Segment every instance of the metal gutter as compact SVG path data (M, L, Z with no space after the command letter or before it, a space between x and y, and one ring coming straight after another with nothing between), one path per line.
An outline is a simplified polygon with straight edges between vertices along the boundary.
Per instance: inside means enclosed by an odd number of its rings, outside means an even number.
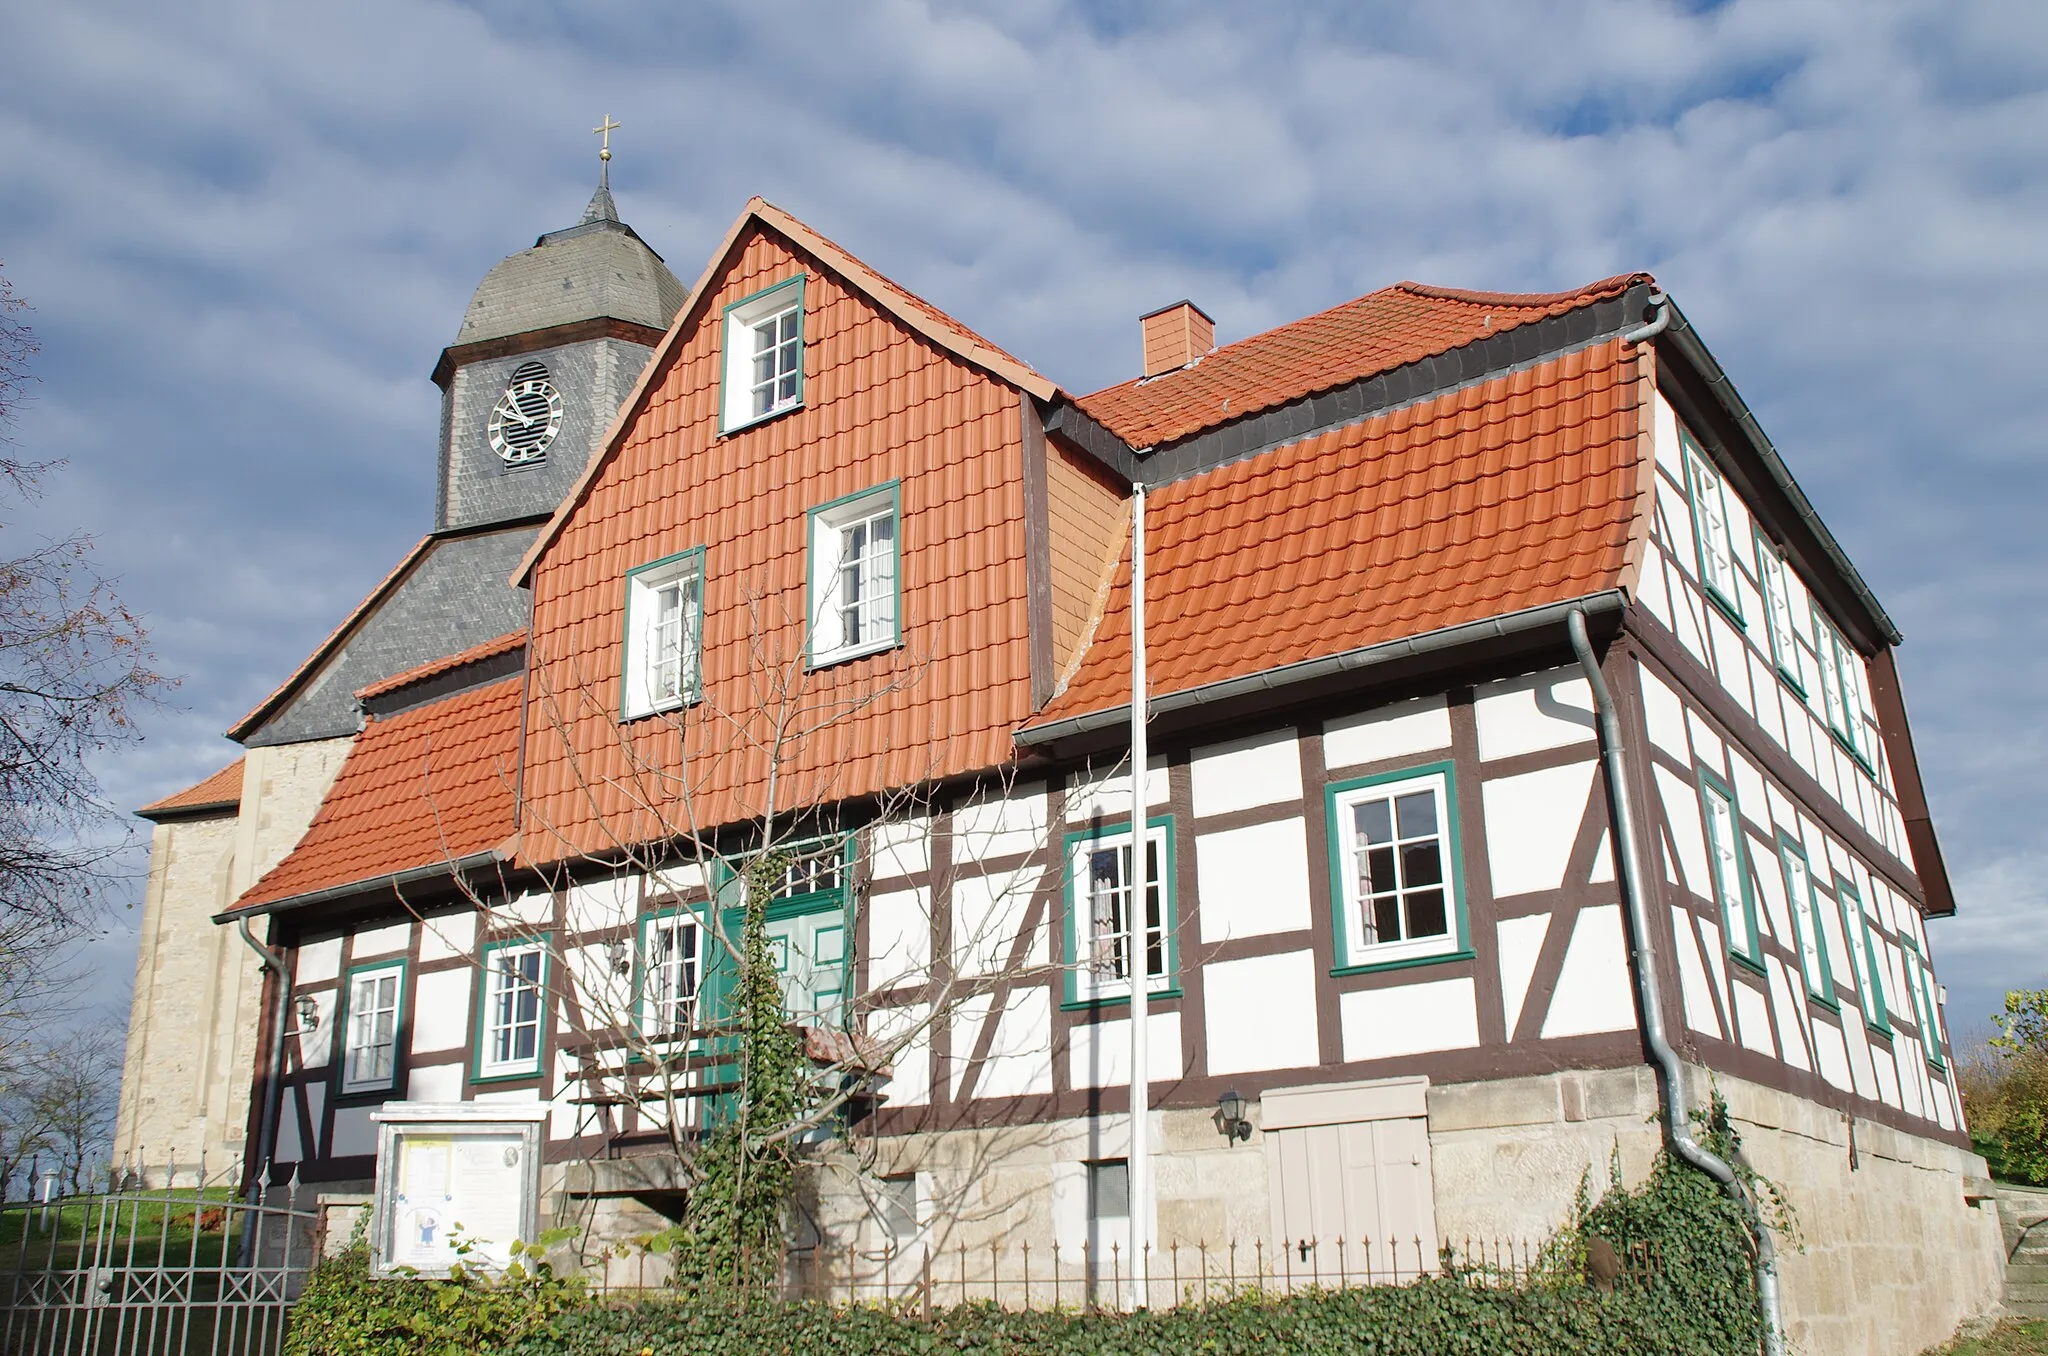
M274 1156L276 1134L281 1106L286 1014L290 999L291 981L289 971L276 951L256 941L249 925L252 914L237 919L240 938L254 951L275 979L275 995L272 1007L266 1086L256 1149L263 1156L260 1168L252 1155L245 1155L246 1190L251 1205L259 1204ZM249 1260L254 1231L245 1231L240 1256L245 1265Z
M1895 646L1903 639L1896 626L1817 513L1735 387L1676 304L1667 298L1662 308L1670 323L1661 337L1705 380L1709 393L1755 450L1773 484L1786 496L1798 518L1814 536L1827 560L1839 573L1883 640Z
M232 909L213 916L212 922L223 924L272 914L365 892L381 887L395 887L445 876L452 877L477 868L500 865L508 859L502 851L496 848L455 859L378 875L282 898L245 909Z
M1544 605L1488 619L1441 628L1412 637L1375 644L1155 697L1149 703L1153 718L1246 696L1280 692L1332 676L1357 673L1404 660L1431 656L1491 640L1518 639L1564 625L1571 614L1602 615L1621 612L1627 600L1621 590L1608 590L1573 601ZM1021 730L1014 737L1020 746L1035 747L1128 724L1130 707L1129 702Z
M1589 642L1585 611L1574 604L1566 619L1572 646L1593 698L1614 832L1614 852L1631 934L1633 967L1643 1018L1643 1037L1663 1077L1663 1115L1665 1136L1676 1156L1716 1180L1738 1204L1756 1244L1758 1291L1766 1322L1766 1356L1784 1356L1785 1344L1774 1242L1751 1197L1734 1168L1690 1137L1691 1118L1680 1059L1665 1035L1663 1008L1652 945L1648 903L1641 875L1623 740L1611 693Z

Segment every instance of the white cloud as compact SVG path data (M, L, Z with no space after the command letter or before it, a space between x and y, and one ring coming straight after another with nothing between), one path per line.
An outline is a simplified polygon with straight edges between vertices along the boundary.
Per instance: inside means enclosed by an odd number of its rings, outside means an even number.
M1948 859L1972 883L2042 852L2048 555L2033 507L2048 493L2038 378L2048 339L2048 8L1977 0L1738 0L1714 6L1617 0L1244 7L1023 2L648 6L418 3L282 8L241 0L89 0L11 13L0 58L0 261L38 309L44 383L16 436L71 465L28 529L91 530L188 688L142 752L108 764L109 790L133 804L206 774L233 752L213 735L271 688L424 530L431 510L437 395L424 379L475 282L496 259L575 217L591 187L590 127L607 111L623 122L614 169L622 212L687 281L747 196L767 195L1064 384L1084 390L1132 372L1139 312L1190 294L1235 338L1401 278L1542 291L1633 267L1654 269L1702 331L1910 639L1900 657ZM1953 984L1996 967L1964 939L2011 894L1986 886L1935 934Z

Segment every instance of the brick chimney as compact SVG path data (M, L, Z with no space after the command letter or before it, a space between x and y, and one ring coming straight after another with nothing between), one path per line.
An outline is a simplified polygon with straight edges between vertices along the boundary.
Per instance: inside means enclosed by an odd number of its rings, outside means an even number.
M1140 317L1143 346L1143 376L1149 378L1184 366L1214 348L1214 321L1190 301L1183 300Z

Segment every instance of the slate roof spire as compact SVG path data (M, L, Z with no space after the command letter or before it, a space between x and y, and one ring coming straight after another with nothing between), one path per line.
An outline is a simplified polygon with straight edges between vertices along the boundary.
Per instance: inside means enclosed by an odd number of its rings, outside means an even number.
M619 222L617 210L609 190L608 171L611 154L609 147L609 131L618 129L623 124L615 123L606 113L599 128L591 130L603 138L600 153L600 182L584 212L580 224L590 224L596 222Z

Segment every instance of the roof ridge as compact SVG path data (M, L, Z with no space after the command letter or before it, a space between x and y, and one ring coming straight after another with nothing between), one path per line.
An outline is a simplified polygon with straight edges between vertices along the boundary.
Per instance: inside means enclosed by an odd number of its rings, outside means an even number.
M479 643L459 652L428 661L360 688L354 694L358 700L369 700L471 664L513 651L526 643L528 631L520 629Z
M1397 290L1427 298L1476 304L1545 307L1580 298L1595 300L1620 293L1639 283L1654 282L1653 276L1647 272L1638 271L1611 276L1576 288L1547 293L1517 293L1454 288L1403 280L1384 290Z

